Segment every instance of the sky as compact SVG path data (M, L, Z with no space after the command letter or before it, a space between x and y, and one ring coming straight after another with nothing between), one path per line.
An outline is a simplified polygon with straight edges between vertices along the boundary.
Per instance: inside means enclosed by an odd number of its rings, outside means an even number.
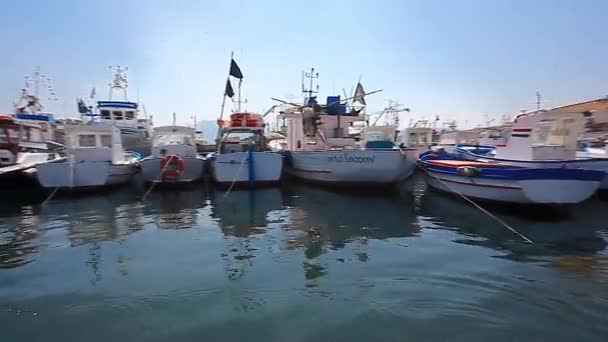
M544 108L608 96L608 47L606 43L608 2L588 0L449 0L302 1L260 0L256 1L186 0L22 1L4 1L0 17L0 112L10 112L22 86L24 75L33 73L36 66L51 77L59 100L46 105L60 117L77 116L76 98L88 96L92 87L96 88L98 101L105 98L112 75L108 65L129 66L129 96L132 101L139 98L158 125L171 123L175 111L178 123L190 122L193 115L200 119L218 119L232 51L244 75L242 93L248 110L263 112L275 103L271 97L293 100L301 99L301 71L314 67L319 73L320 97L350 93L359 78L367 91L383 89L380 93L367 97L368 112L380 111L390 99L412 109L401 116L402 123L422 119L456 120L461 127L471 127L489 119L515 114L524 109L535 109L536 91L541 91Z

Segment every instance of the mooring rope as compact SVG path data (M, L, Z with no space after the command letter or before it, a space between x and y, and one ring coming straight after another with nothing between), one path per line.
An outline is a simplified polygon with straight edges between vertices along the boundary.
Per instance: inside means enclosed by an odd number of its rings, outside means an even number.
M235 175L235 177L232 182L230 186L224 196L224 198L227 198L228 195L231 191L234 186L242 168L242 167L248 159L248 156L244 156ZM215 173L218 170L214 170Z
M457 194L470 203L487 215L495 220L525 241L525 242L533 244L534 242L528 238L511 226L479 205L469 198L463 194L457 191L452 188L445 182L439 178L433 175L429 172L425 170L427 174L440 182L447 188L452 192Z
M59 187L56 187L50 195L42 202L41 206L45 206L50 199L56 194L59 189Z
M142 201L146 201L145 200L149 194L154 188L157 183L161 183L159 182L154 182L154 180L144 195L141 199ZM163 168L162 168L159 175L157 179L161 181L162 181L162 176L166 169L169 165L172 160L173 157L171 157L170 160L169 159Z

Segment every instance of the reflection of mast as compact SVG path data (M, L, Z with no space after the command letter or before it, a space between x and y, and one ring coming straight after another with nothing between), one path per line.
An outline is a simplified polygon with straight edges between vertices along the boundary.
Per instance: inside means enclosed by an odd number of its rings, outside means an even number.
M97 283L102 280L102 275L100 272L100 264L102 260L100 250L101 252L101 246L96 242L91 244L89 251L89 259L85 263L85 265L90 266L93 276L91 283L95 287Z

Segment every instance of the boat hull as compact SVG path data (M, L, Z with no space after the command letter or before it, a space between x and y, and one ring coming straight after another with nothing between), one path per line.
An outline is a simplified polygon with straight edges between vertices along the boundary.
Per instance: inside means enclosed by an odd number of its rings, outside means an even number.
M416 166L415 157L405 154L398 150L352 150L307 151L289 151L290 166L287 170L290 175L303 180L334 185L365 185L374 186L395 184L408 178L414 171Z
M236 153L217 154L210 159L211 172L213 181L220 184L229 184L258 186L278 183L281 179L283 166L283 155L272 152L234 152ZM250 164L249 158L250 154L253 158L253 164Z
M600 182L604 175L601 171L570 169L541 169L517 168L496 164L490 164L482 167L480 162L468 162L472 165L466 165L467 161L438 161L434 160L428 162L422 161L420 163L426 174L428 184L435 189L463 195L469 197L486 200L524 204L572 204L581 202L589 198L598 190ZM445 165L455 164L453 167Z
M195 182L201 180L203 176L204 165L205 161L203 157L182 157L184 164L184 168L177 178L170 178L163 179L161 172L161 158L152 157L148 157L139 161L144 181L148 183L186 183Z
M497 158L483 154L477 154L465 148L458 147L455 151L461 158L468 160L477 160L479 159L498 162L502 164L506 165L530 168L561 168L578 169L595 170L607 172L606 176L602 180L599 189L603 191L608 190L608 158L586 158L567 160L527 161L519 160L514 160Z
M50 163L40 164L36 166L37 176L38 181L43 188L51 188L84 189L124 184L129 181L136 171L136 165L131 163L119 164L113 164L109 162L93 162L75 163L72 168L68 162L59 162L57 163Z

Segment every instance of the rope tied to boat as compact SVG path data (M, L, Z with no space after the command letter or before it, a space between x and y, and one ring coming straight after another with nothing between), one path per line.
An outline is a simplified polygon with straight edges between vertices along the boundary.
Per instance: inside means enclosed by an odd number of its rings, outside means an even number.
M249 158L248 156L243 156L242 160L237 171L233 180L230 186L226 192L224 196L224 198L227 198L228 194L230 193L236 182L243 166L245 163Z
M145 200L149 194L154 188L157 183L156 182L152 182L151 186L148 189L144 195L141 199L142 201L146 201ZM166 169L170 164L171 163L166 163L163 168L162 168L158 177L156 178L159 180L163 179L162 178L162 176L166 170Z
M530 239L502 220L485 209L463 194L455 190L451 187L445 182L439 178L433 175L429 172L425 170L425 173L430 176L437 180L441 183L448 189L452 192L458 195L490 217L518 236L527 243L534 244L534 242Z

